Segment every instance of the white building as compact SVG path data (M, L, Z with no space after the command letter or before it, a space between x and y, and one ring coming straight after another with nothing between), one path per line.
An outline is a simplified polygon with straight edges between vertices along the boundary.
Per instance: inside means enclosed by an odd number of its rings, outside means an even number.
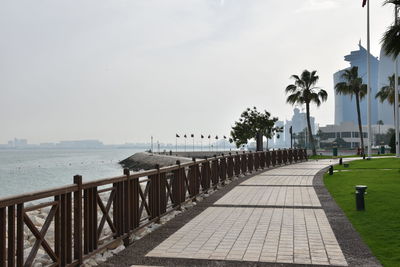
M284 146L282 147L290 147L290 127L292 127L292 130L293 134L297 134L304 131L304 129L308 129L306 113L304 112L300 112L300 109L296 107L293 111L293 115L291 120L286 120L284 127L284 131L281 135L281 139L282 137L284 141ZM315 136L317 129L314 117L310 116L310 120L312 132Z
M337 138L341 138L347 143L346 147L352 148L356 148L360 146L359 130L358 125L351 122L343 122L339 125L328 125L324 127L319 127L322 132L321 141L320 140L321 145L326 144L331 145ZM393 125L371 125L373 136L374 136L380 132L382 134L386 133L390 128L393 128ZM365 147L368 143L368 130L365 124L362 129L364 140ZM372 140L374 145L378 145L380 144L375 144L375 140Z

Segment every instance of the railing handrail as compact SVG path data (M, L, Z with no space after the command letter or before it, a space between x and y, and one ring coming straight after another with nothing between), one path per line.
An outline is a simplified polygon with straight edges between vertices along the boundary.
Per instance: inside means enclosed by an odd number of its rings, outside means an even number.
M4 265L8 258L8 266L31 266L34 262L38 248L42 245L48 255L57 266L75 266L98 251L102 251L119 240L129 243L129 235L141 228L153 222L157 222L163 216L175 209L179 209L183 203L194 199L201 194L225 184L226 179L230 179L272 166L307 160L307 151L303 149L280 150L234 153L202 159L193 159L189 162L181 163L177 161L174 165L162 167L155 166L154 169L132 173L124 168L124 175L89 181L82 184L82 176L74 175L73 184L54 188L1 198L0 203L0 266ZM46 207L50 209L42 229L38 231L27 213ZM36 238L36 242L25 261L24 254L24 227L28 227ZM54 251L44 239L49 226L54 221ZM102 232L106 224L108 224L111 235ZM24 204L41 199L47 202L37 204L35 203ZM109 193L108 198L103 200L101 193ZM98 187L112 185L105 188ZM53 196L54 200L47 200ZM109 214L112 206L112 215ZM140 180L143 176L148 178Z
M19 204L25 202L36 201L34 200L50 197L61 194L70 193L79 190L77 186L73 184L46 189L34 191L26 193L9 196L0 199L0 207L4 207L15 204ZM179 165L176 164L169 166L162 167L158 170L163 173L172 171L184 167L189 167L194 165L221 159L228 157L225 155L214 157L210 157L206 159L196 159L196 161L186 162ZM93 186L100 186L108 184L122 181L126 179L126 175L120 175L122 176L117 176L93 180L82 183L82 188L85 189L89 188ZM153 175L157 173L157 169L149 169L151 170L140 171L130 174L130 179L137 179L142 177L147 176ZM243 151L243 154L270 152L271 151L258 151L254 152L250 151ZM229 156L236 156L233 154Z

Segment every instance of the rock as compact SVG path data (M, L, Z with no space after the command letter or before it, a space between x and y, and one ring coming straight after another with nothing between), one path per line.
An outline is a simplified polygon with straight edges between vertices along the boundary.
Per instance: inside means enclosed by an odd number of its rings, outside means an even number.
M123 247L123 241L121 240L118 241L108 247L110 249L108 250L113 250L121 246L122 245Z
M116 254L117 254L125 249L125 246L122 245L113 250L111 250L111 253Z
M102 255L101 254L97 254L94 259L96 262L96 263L100 264L106 261L108 259L106 258Z
M107 259L108 258L112 257L114 255L109 251L107 251L103 253L103 257Z
M41 212L41 214L45 214L46 215L50 212L51 208L52 207L45 207L40 210Z
M84 261L84 266L89 266L87 267L92 266L96 266L98 265L94 259L92 258L90 258Z
M128 168L135 171L138 171L142 169L147 170L154 169L156 164L160 164L160 167L175 165L178 159L181 163L189 162L193 161L189 158L165 155L161 155L144 152L139 152L126 159L122 160L120 163L124 168Z
M31 219L32 223L36 226L38 227L42 227L45 222L45 220L37 216L32 216Z
M24 240L24 249L25 249L32 246L32 245L28 240Z

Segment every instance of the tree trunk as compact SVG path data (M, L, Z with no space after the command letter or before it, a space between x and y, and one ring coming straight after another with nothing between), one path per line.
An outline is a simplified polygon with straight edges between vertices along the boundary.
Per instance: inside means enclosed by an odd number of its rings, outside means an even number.
M263 135L261 133L257 133L256 138L256 151L263 151Z
M358 121L359 131L361 146L361 154L364 155L364 144L363 137L362 126L361 119L360 104L359 95L357 94L355 95L356 99L356 103L357 111Z
M316 150L313 136L311 127L310 116L310 108L309 103L306 103L306 114L308 127L309 137L309 142L311 145L312 149L312 153L315 157L316 153Z

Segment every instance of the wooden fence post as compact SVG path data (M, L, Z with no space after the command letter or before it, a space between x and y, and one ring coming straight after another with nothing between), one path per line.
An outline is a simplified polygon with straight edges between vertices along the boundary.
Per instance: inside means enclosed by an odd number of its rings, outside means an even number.
M264 169L266 165L266 162L265 153L263 150L260 154L260 165L261 169Z
M272 166L275 166L277 162L276 161L276 152L274 149L271 154L271 160Z
M234 163L234 170L235 176L239 177L240 176L241 164L241 158L239 154L239 152L236 152Z
M247 171L247 154L246 156L245 151L243 151L243 154L241 156L241 171L243 175L245 175Z
M216 189L219 182L219 171L218 160L216 155L214 155L214 158L211 163L211 175L212 185L214 189Z
M159 218L160 214L160 174L159 165L157 164L156 163L155 167L157 170L157 174L149 176L150 181L149 198L149 207L151 212L150 216L150 220L151 219Z
M234 166L233 157L230 151L229 154L227 165L227 175L229 179L232 179L234 172Z
M210 187L210 167L209 162L206 157L205 160L206 161L201 164L201 182L202 192L203 192L207 193Z
M5 207L1 207L0 210L0 266L5 266L6 259L7 255L6 241L6 209Z
M223 185L225 184L226 176L226 165L227 167L226 159L224 155L225 154L222 154L222 158L219 161L220 164L219 173L220 180Z

